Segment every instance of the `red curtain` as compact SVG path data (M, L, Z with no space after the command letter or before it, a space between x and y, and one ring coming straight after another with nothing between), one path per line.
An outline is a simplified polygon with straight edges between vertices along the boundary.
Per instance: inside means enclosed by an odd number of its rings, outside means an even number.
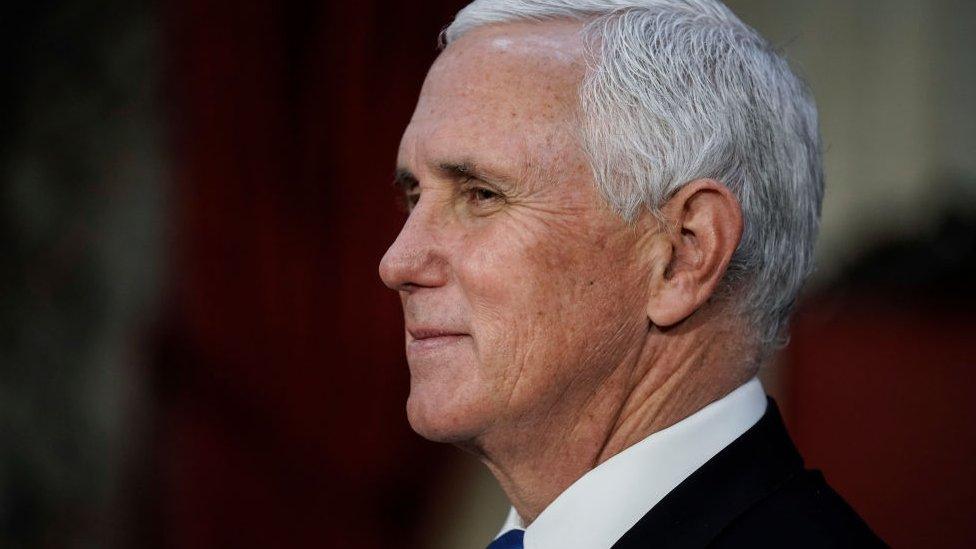
M395 294L383 287L376 273L378 262L403 222L391 183L398 139L411 114L425 70L436 55L436 35L463 2L225 2L185 0L165 5L163 101L171 136L175 187L171 207L174 226L168 312L154 374L157 390L155 457L158 495L147 527L164 547L413 547L436 467L449 449L424 443L408 429L404 412L408 375L403 355L399 306Z

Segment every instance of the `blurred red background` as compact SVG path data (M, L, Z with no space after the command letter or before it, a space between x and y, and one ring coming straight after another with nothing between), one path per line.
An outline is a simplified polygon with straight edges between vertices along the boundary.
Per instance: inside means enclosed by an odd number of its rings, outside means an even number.
M396 147L436 48L436 34L464 2L258 2L232 6L222 2L184 0L167 5L163 37L165 105L173 154L172 276L154 362L153 484L141 501L138 536L164 547L426 547L420 527L432 512L450 450L424 442L410 432L403 411L407 385L398 302L375 275L378 262L403 220L390 184ZM807 303L798 319L780 394L798 445L887 541L895 546L960 547L976 545L973 523L974 443L973 320L958 307L894 306L883 291L872 297L827 294Z
M808 302L795 319L788 355L787 423L809 466L823 469L828 480L887 542L895 547L970 547L976 544L976 521L971 520L976 503L973 489L976 484L976 436L972 433L976 424L975 324L965 302L937 303L900 299L894 293L862 292L857 296L826 296L823 301Z
M197 0L168 4L165 84L172 134L175 188L173 284L155 375L160 386L155 457L159 465L160 521L150 525L168 547L420 547L416 533L446 450L424 443L409 430L404 413L407 384L398 298L380 283L376 266L404 220L391 184L396 150L427 68L436 55L436 34L463 2L258 2L239 5Z

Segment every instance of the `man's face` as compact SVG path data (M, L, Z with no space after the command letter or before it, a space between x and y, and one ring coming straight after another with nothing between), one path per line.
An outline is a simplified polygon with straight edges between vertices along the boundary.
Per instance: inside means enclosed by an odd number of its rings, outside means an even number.
M609 210L599 196L575 134L578 87L583 74L577 25L565 23L495 25L472 31L446 49L429 72L412 119L403 136L398 157L399 178L412 205L408 220L380 264L381 278L401 296L406 328L406 352L412 378L407 414L415 431L430 439L455 442L478 441L497 433L544 429L570 415L586 413L586 401L615 368L638 352L646 331L644 269L638 257L638 231Z

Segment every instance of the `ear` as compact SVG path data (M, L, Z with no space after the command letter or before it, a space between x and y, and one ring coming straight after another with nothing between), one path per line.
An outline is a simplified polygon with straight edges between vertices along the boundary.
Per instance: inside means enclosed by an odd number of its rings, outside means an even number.
M657 326L664 327L676 324L689 316L706 302L718 286L739 243L743 227L740 203L725 185L710 179L698 179L683 186L661 209L666 225L665 229L657 233L650 248L652 254L649 295L646 311L649 319Z

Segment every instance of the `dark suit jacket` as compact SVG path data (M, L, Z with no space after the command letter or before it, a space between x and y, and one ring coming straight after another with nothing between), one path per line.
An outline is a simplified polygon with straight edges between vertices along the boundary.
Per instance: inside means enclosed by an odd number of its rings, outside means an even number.
M809 548L820 547L885 547L883 543L841 497L828 486L820 472L806 469L786 430L775 403L770 398L767 410L759 422L680 484L650 511L614 545L614 549L649 549L717 547L758 547Z

